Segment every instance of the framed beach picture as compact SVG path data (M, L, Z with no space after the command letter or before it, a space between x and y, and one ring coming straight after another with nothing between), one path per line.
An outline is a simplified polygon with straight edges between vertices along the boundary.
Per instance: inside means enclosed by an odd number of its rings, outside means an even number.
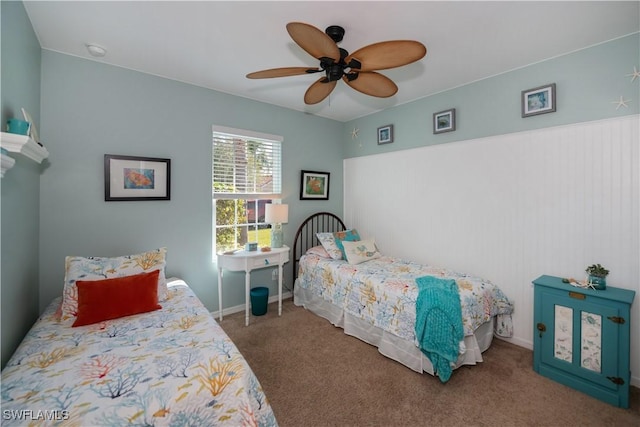
M169 159L115 155L105 154L104 161L105 201L131 201L154 200L170 200L170 172L171 160Z
M521 91L521 98L522 118L542 114L554 112L556 111L556 87L555 82L544 86L542 86L527 90Z
M377 132L378 136L377 141L379 145L382 144L392 143L393 141L393 125L387 125L385 126L377 128Z
M329 196L329 183L330 173L326 172L319 172L302 170L301 173L300 196L300 200L328 200Z
M455 108L439 112L433 114L433 133L436 134L453 131L457 130L456 129L456 123Z

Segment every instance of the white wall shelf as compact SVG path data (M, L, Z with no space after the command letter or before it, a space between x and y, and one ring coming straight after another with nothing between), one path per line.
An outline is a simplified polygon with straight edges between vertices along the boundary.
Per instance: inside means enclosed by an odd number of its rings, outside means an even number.
M3 152L1 152L0 155L0 163L1 167L0 172L0 177L4 177L5 172L13 167L15 163L15 159L12 158Z
M39 163L40 163L50 155L46 148L40 145L28 136L10 133L2 132L0 134L0 146L8 152L19 153ZM2 170L5 171L4 167L5 161L3 154L2 165Z

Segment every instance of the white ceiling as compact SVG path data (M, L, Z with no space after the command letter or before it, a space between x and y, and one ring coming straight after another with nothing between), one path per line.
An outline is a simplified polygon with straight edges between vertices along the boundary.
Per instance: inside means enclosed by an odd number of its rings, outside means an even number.
M372 1L256 1L137 1L69 1L25 1L25 6L42 48L99 61L341 121L346 121L540 61L640 31L640 1L561 2L481 1ZM314 106L306 106L302 100L306 90L319 76L309 75L258 80L246 79L245 74L263 69L293 66L318 67L318 62L293 42L284 27L291 21L305 22L323 30L330 25L341 25L347 32L339 46L350 52L378 41L405 39L418 40L427 46L427 56L416 63L381 72L396 82L400 90L391 98L381 99L361 94L340 81L329 98ZM107 48L107 56L97 59L91 57L85 47L85 43L95 43Z

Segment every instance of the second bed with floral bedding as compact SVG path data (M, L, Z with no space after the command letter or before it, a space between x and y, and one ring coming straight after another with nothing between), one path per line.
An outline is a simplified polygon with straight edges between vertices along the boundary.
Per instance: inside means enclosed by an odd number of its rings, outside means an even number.
M318 220L314 214L301 226L295 239L294 254L298 267L294 290L294 302L327 319L335 325L345 329L346 333L378 347L381 353L419 372L436 374L433 365L420 348L416 333L416 304L419 294L416 279L427 277L451 281L457 285L462 316L463 339L459 343L458 359L451 363L453 369L463 365L472 365L482 361L482 354L490 345L494 334L509 338L513 332L511 317L513 306L501 289L489 281L475 276L379 254L373 240L360 240L356 230L327 231L316 225L332 223L325 219ZM312 236L301 243L301 235ZM305 228L312 225L314 230L309 231ZM301 254L298 259L296 251Z

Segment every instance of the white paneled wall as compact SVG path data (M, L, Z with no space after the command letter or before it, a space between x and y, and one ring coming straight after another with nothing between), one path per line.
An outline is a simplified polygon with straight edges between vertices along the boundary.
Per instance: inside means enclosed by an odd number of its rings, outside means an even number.
M640 184L639 115L465 141L376 155L346 159L344 163L344 219L347 226L357 228L362 237L374 237L381 252L484 277L499 285L515 304L515 343L532 349L533 290L531 281L543 274L584 279L586 266L597 262L609 269L608 285L635 290L637 294L632 309L632 383L640 386Z

